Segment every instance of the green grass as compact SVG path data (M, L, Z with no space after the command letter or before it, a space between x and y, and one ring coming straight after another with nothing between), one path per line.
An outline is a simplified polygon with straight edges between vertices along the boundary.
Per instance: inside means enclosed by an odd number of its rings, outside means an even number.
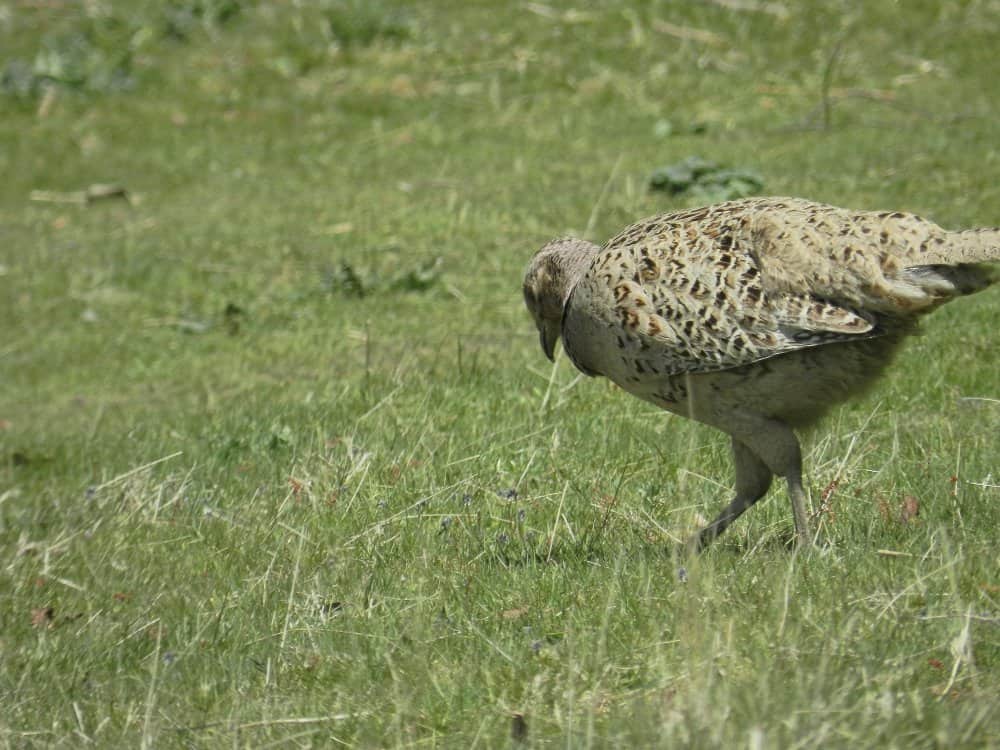
M881 4L759 3L754 11L707 3L301 2L0 2L0 355L0 737L7 747L507 746L562 747L1000 747L1000 598L996 290L936 312L872 395L838 410L805 443L813 506L837 482L819 519L830 546L804 555L788 552L791 517L782 486L697 561L677 557L677 540L728 500L730 472L724 436L660 412L542 357L518 289L524 264L545 239L572 231L600 241L639 217L685 205L686 198L646 189L651 171L696 156L761 176L766 190L861 208L914 209L948 226L996 225L1000 203L995 5L986 2ZM120 183L132 201L51 202L94 183Z

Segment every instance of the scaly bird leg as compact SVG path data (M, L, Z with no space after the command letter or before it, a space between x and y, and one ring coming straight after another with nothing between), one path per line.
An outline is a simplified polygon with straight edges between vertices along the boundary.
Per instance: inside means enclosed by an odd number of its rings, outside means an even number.
M732 419L738 430L731 433L744 441L775 475L785 477L792 507L796 544L800 547L808 546L812 541L806 511L806 497L802 481L802 458L800 444L792 429L783 422L752 414L743 414Z
M787 483L795 530L796 545L800 547L808 546L812 542L806 510L806 496L802 481L802 460L800 444L792 429L782 422L751 413L729 414L724 428L733 436L733 452L737 475L737 497L698 537L698 550L703 548L766 492L772 474L784 477ZM753 495L762 485L763 489L757 497ZM768 484L762 484L765 470Z
M785 476L792 508L795 531L796 543L798 547L805 547L813 543L806 512L806 497L802 481L800 460L796 470Z
M708 545L724 532L726 528L749 508L766 494L772 482L773 474L766 464L734 436L731 443L735 472L736 495L732 502L707 526L688 542L689 551L696 552L704 550Z

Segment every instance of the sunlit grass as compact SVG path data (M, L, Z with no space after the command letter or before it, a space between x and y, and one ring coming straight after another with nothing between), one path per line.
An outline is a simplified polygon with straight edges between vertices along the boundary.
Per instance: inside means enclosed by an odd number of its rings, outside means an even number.
M0 397L0 735L7 746L470 746L899 747L988 747L1000 744L1000 565L996 553L999 421L994 289L937 311L873 394L836 412L805 441L813 508L829 544L805 555L789 552L790 508L780 486L699 560L679 558L677 542L728 500L731 477L723 436L656 411L541 355L518 289L525 262L544 240L571 230L601 241L632 220L685 203L647 186L652 170L696 156L761 176L765 190L862 208L914 209L950 227L998 223L995 43L1000 18L988 3L878 5L842 12L830 4L728 3L317 3L0 3L0 67L27 76L38 51L77 38L65 57L87 81L18 78L0 94ZM58 203L96 183L122 185L129 198ZM122 43L134 46L123 79L105 75Z

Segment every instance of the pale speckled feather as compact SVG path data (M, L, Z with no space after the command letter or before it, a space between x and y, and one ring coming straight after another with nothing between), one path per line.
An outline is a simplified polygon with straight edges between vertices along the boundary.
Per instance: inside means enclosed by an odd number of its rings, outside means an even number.
M618 352L605 350L600 358L615 356L652 375L707 372L740 366L807 347L878 334L878 315L900 317L929 310L959 293L945 276L912 270L944 263L950 251L962 262L1000 257L1000 233L989 231L950 233L910 213L855 212L797 199L748 199L656 217L634 224L611 240L598 252L572 291L565 311L570 331L562 331L568 355L586 371L602 370L587 342L578 342L572 330L584 314L614 330ZM991 245L981 240L992 236L999 241Z

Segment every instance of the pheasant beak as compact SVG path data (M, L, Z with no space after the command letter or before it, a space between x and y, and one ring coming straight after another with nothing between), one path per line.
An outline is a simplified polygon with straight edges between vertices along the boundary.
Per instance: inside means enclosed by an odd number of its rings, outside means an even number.
M559 325L550 325L544 322L539 328L539 342L546 356L550 361L554 362L555 345L560 335Z

